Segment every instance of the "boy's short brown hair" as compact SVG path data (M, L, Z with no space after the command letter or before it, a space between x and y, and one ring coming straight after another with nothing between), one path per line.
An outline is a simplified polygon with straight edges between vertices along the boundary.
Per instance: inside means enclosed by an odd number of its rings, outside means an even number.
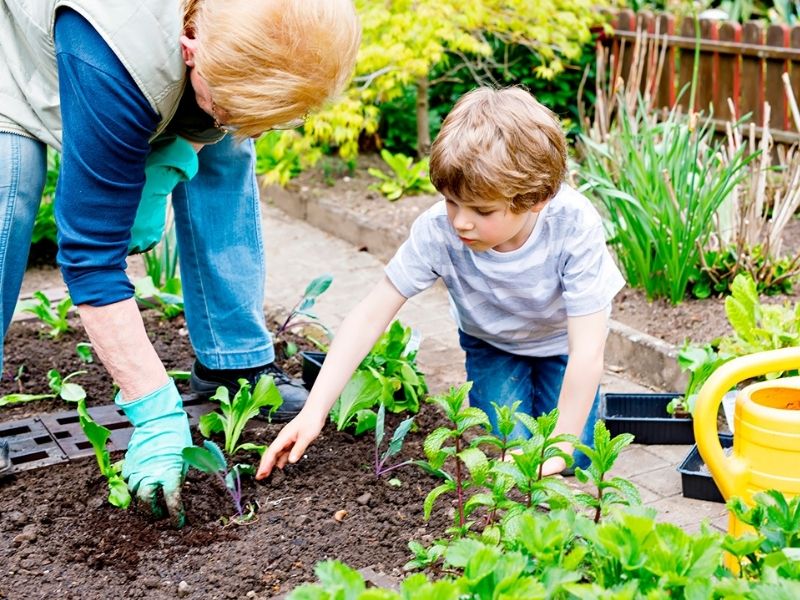
M216 105L226 112L226 125L237 127L239 136L251 136L295 120L320 107L344 88L354 70L360 39L360 27L352 0L185 0L185 27L195 33L200 43L196 56L196 71L207 81Z
M482 87L471 91L461 97L446 118L431 150L430 173L432 183L444 195L451 195L465 202L501 199L508 201L511 212L521 213L550 198L556 193L565 176L567 152L565 136L555 114L536 100L530 93L518 87L499 89Z

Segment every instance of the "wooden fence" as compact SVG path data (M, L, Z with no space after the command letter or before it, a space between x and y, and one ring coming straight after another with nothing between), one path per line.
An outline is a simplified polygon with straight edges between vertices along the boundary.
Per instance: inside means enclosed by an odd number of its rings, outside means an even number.
M700 46L695 108L704 111L711 105L715 119L726 121L732 116L738 118L750 113L756 124L761 126L764 102L769 102L771 109L770 126L774 138L780 142L793 142L800 138L781 76L787 73L796 98L800 101L800 26L766 25L756 22L740 23L700 19L699 24ZM677 101L686 108L690 101L688 91L679 97L680 91L691 83L697 42L694 19L690 17L681 20L669 14L635 13L626 9L616 14L612 20L614 32L610 40L612 53L619 58L623 42L629 49L637 37L638 28L647 40L658 34L660 39L666 38L666 56L660 80L653 82L656 107L672 107ZM622 52L621 72L623 79L630 70L631 52ZM727 98L733 101L735 115L731 115Z

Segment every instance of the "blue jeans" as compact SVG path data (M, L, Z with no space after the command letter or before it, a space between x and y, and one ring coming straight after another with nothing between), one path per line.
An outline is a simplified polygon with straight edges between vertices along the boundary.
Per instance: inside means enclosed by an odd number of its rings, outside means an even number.
M466 354L466 378L474 383L469 395L469 405L482 409L489 417L493 430L497 429L497 420L492 401L501 406L510 406L515 402L521 402L516 411L537 417L550 412L557 406L568 357L564 355L545 357L530 357L511 354L459 330L460 345ZM593 448L593 437L599 402L599 388L581 435L581 442ZM518 421L511 437L527 439L530 435L527 429ZM575 451L575 466L586 468L590 461L583 453Z
M175 215L186 316L190 339L199 361L211 369L241 369L263 365L274 360L273 344L264 319L263 304L266 275L261 228L258 190L254 172L254 154L252 140L237 144L227 135L222 141L202 149L199 155L200 171L193 180L175 188L172 199ZM17 134L0 133L0 285L2 289L1 324L4 339L17 300L28 257L33 226L39 205L46 172L46 147L40 142Z

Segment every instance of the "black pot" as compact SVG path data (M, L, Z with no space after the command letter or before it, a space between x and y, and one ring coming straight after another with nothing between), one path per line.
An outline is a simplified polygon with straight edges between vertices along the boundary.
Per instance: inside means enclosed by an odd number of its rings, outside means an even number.
M685 459L677 468L681 475L683 497L715 502L726 502L708 470L704 468L705 464L695 443ZM730 448L733 444L733 436L729 434L719 434L719 439L723 449Z
M302 359L302 377L305 387L310 390L314 383L320 371L327 353L321 352L302 351L301 353Z
M609 393L604 395L602 406L602 418L613 437L622 433L632 433L635 437L634 443L645 444L694 444L693 423L692 418L678 418L667 414L666 407L671 400L682 395L677 393Z

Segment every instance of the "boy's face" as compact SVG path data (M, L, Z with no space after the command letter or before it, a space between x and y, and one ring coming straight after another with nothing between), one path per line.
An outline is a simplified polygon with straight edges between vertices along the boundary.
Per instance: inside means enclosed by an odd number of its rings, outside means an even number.
M456 233L464 244L474 251L482 252L491 249L501 252L507 252L515 250L522 246L531 234L537 218L545 203L541 203L520 214L513 213L504 200L488 200L477 202L473 201L467 202L447 195L446 200L448 218Z

